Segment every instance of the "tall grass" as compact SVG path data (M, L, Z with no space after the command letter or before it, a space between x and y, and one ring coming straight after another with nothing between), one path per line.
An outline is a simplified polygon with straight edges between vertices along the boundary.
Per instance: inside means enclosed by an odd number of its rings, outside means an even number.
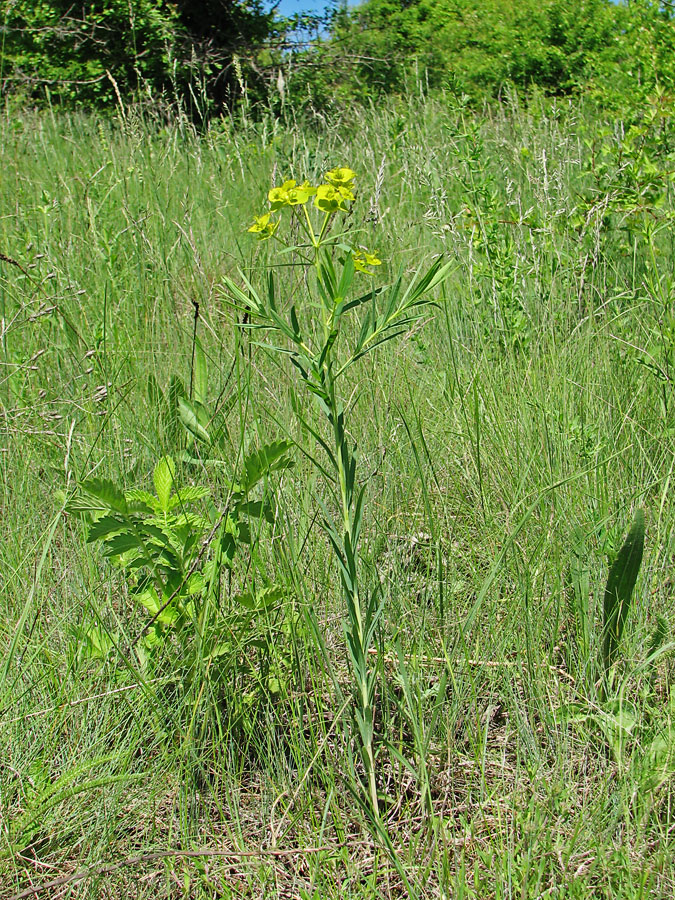
M670 120L642 120L640 137L580 106L521 109L515 101L479 117L449 97L444 103L419 100L314 127L225 123L198 137L183 125L161 129L128 113L125 123L100 122L84 116L13 114L0 121L0 349L2 680L0 687L0 896L57 896L49 881L71 878L68 897L261 896L664 897L672 895L671 606L673 578L673 210ZM233 584L282 582L287 605L279 668L284 684L245 729L236 726L244 676L221 687L215 736L201 743L185 739L186 703L111 656L97 663L81 658L75 636L83 623L134 636L144 625L122 573L108 564L58 498L88 477L107 477L126 488L150 487L156 461L181 449L147 385L150 373L166 394L173 374L190 385L196 308L198 336L208 361L208 404L224 420L222 457L231 472L248 452L279 438L295 442L295 466L274 480L275 516L232 570ZM344 651L341 588L316 509L331 502L313 465L314 440L291 409L319 427L310 399L294 393L289 363L239 332L223 287L227 278L262 275L270 259L245 231L270 185L296 172L315 182L327 168L347 164L361 175L352 219L363 244L386 252L384 281L431 263L440 253L455 266L436 298L439 305L395 347L384 346L347 379L351 431L368 493L361 529L360 572L386 599L371 652L376 681L378 790L386 840L353 798L352 749L341 721L351 679ZM608 571L638 506L647 513L644 560L615 661L620 742L578 711L596 711L601 698L602 602ZM224 498L228 485L221 466L181 472ZM308 301L303 279L290 269L278 271L278 291ZM665 632L655 666L644 667L657 625Z

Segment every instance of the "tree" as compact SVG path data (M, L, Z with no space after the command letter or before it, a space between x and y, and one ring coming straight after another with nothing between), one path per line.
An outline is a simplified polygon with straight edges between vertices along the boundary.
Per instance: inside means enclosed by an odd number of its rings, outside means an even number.
M192 81L197 83L205 96L212 112L219 113L232 104L240 94L242 77L246 77L247 81L256 81L255 71L243 64L246 70L242 75L237 73L232 61L239 56L247 57L251 50L261 47L269 37L273 29L274 13L265 11L261 0L174 0L181 29L181 47L184 71Z
M607 0L488 0L369 0L351 12L336 17L333 37L347 52L359 55L363 62L356 79L370 76L385 92L399 86L414 72L422 73L431 87L458 80L470 95L494 94L507 81L525 89L534 84L552 93L566 93L587 79L592 71L596 57L603 52L616 33L617 10Z
M46 92L56 100L86 104L110 105L116 103L116 91L127 97L145 86L161 91L166 85L171 68L177 22L175 9L161 0L96 0L88 2L65 0L8 0L2 21L1 87L3 92L19 87L33 99L44 98Z
M202 116L209 107L220 111L237 93L237 80L232 71L233 55L265 40L270 31L273 15L264 11L260 0L173 0L7 0L1 21L2 59L0 66L0 90L21 89L33 100L44 99L47 94L53 99L71 104L111 106L118 102L118 94L126 101L148 93L154 97L179 95ZM192 104L192 98L202 98L203 104Z

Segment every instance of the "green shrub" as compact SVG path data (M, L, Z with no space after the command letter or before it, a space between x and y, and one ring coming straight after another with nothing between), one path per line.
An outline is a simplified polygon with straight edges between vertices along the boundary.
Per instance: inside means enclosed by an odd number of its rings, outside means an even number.
M112 106L117 102L115 84L123 97L127 97L146 87L161 92L168 84L173 58L177 20L176 7L156 0L106 0L77 4L62 0L17 0L7 6L4 16L2 84L4 89L21 87L34 99L44 98L45 94L60 101Z

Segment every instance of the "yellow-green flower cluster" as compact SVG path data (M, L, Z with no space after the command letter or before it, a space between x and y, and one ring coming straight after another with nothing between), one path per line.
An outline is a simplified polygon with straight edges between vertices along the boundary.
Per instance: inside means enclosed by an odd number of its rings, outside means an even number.
M355 198L352 188L356 173L348 167L338 167L326 173L326 183L321 185L317 188L314 203L316 207L327 213L335 212L339 209L346 210L348 203L352 202Z
M367 267L375 267L381 265L381 261L378 257L376 252L368 252L362 249L362 250L353 251L352 256L355 270L371 275L374 273Z
M268 213L261 216L254 216L254 223L248 230L248 231L257 235L260 240L264 240L272 237L279 225L279 221L271 221L271 214Z
M315 188L306 181L299 185L292 179L284 181L281 186L272 188L267 195L271 212L261 216L254 217L254 223L248 230L262 240L272 237L280 222L271 220L270 214L288 206L293 207L304 205L313 197L315 206L328 215L348 208L348 204L354 200L353 185L356 173L348 167L338 167L326 173L326 182Z
M268 194L271 210L275 211L286 206L295 206L305 204L311 196L315 194L317 189L313 187L306 181L301 185L297 185L296 180L287 180L279 187L272 188Z

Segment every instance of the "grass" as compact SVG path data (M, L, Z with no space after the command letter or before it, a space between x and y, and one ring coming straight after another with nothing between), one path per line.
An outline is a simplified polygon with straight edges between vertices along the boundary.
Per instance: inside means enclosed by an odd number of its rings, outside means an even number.
M326 124L225 123L198 137L182 122L163 128L129 111L125 124L76 115L6 114L1 121L0 234L1 590L0 771L0 897L289 897L616 898L669 897L673 894L672 751L652 761L655 735L670 748L673 561L673 270L672 124L644 121L641 139L581 106L520 108L514 100L488 115L474 116L450 99L420 100ZM225 687L214 734L201 742L185 738L192 700L112 658L98 665L81 658L74 635L83 622L134 636L144 624L120 572L105 562L78 520L63 512L62 494L93 473L129 488L150 487L154 465L177 445L147 385L150 373L165 392L174 373L190 384L196 306L199 336L209 364L208 402L223 413L232 469L246 452L278 438L295 442L295 467L271 479L277 513L232 574L243 585L273 579L286 587L285 625L277 641L284 690L241 727L233 712L251 677L242 672ZM357 171L359 194L350 222L385 261L383 280L428 265L440 253L456 265L424 323L365 361L350 383L350 429L359 446L359 472L367 481L361 566L386 601L376 640L378 777L387 837L378 832L355 786L360 764L345 723L351 699L338 572L317 521L326 486L307 457L316 446L291 409L294 401L314 424L320 417L304 396L293 397L291 366L238 333L223 287L225 278L262 277L269 250L244 233L271 185L291 175L312 181L337 164ZM600 707L601 604L608 570L638 506L646 510L645 556L619 653L614 707ZM182 474L221 497L227 488L218 467ZM665 618L663 652L652 667L643 666L658 616ZM278 273L286 295L307 299L302 279L290 270Z

